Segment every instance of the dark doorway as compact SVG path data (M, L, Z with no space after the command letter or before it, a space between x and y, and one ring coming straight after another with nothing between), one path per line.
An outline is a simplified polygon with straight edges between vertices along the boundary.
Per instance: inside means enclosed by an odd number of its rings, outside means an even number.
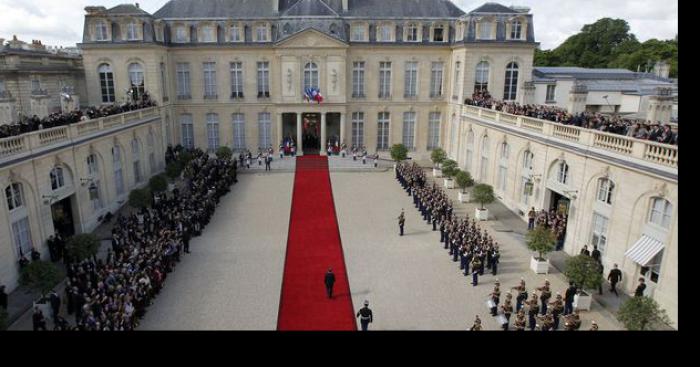
M290 156L295 152L295 149L298 143L297 140L297 115L294 113L283 113L283 124L282 139L280 143L282 145L282 149L285 155Z
M70 196L56 203L51 206L52 217L55 230L60 233L63 238L67 238L75 234L75 224L73 218L72 202L71 197L73 196Z
M330 150L329 154L334 155L339 155L341 146L340 137L340 121L341 113L328 113L326 119L327 130L326 134L327 140L325 144L325 148L327 152L330 145Z
M317 113L306 113L302 115L303 141L302 147L305 155L312 154L319 154L321 147L320 143L321 115Z
M556 227L552 228L555 232L557 236L557 243L556 250L558 251L563 249L565 243L570 205L570 199L556 192L549 190L551 191L551 195L549 215L556 218Z

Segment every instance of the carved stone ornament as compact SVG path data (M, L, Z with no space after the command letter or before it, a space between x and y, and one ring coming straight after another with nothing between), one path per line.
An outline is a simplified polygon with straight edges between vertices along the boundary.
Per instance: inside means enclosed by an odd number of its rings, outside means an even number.
M333 69L332 74L333 91L335 92L337 90L338 78L338 73L336 69Z
M292 87L292 77L293 79L292 71L293 70L289 69L287 71L287 87L288 91L291 91Z

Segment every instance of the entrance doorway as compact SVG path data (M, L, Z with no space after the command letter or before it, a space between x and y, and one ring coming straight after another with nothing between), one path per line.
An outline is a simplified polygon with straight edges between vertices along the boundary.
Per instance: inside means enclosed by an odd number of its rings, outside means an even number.
M51 205L52 217L54 228L63 238L67 238L75 234L75 224L73 216L73 205L72 200L75 195L72 195Z
M297 147L297 115L294 113L284 113L282 116L283 120L282 135L282 139L280 143L282 145L282 149L285 155L289 156L293 155L292 152L292 147Z
M321 147L320 137L321 123L321 113L304 113L302 116L302 136L303 142L302 146L305 154L319 154Z
M330 153L332 155L339 155L342 142L340 140L340 123L341 113L328 113L326 116L326 136L325 149L328 151L329 144L331 148Z
M558 251L562 250L565 244L566 235L569 216L569 211L571 203L570 199L554 191L550 190L549 216L550 218L549 223L554 222L554 228L552 228L555 232L557 236L557 243L556 250ZM553 216L554 220L551 220Z

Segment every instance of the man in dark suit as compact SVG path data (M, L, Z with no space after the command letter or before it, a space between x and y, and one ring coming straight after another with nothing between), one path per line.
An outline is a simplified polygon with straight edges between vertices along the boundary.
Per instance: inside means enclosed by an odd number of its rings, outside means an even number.
M646 288L645 279L642 277L640 277L639 280L639 284L636 289L634 295L636 297L640 297L644 296L644 292Z
M60 296L54 291L49 292L49 297L52 310L52 317L55 323L60 310L61 300Z
M616 294L616 296L619 296L616 289L616 285L620 280L621 282L622 275L621 271L618 269L618 265L614 263L614 267L610 272L607 278L610 282L611 286L610 291Z
M566 315L571 314L573 311L573 307L574 297L577 293L577 289L573 282L569 282L569 287L566 291L565 296L565 302L564 313L562 314Z
M592 252L591 253L591 257L595 260L599 262L601 262L601 254L599 250L598 251L597 246L594 245L594 248Z
M333 286L335 282L335 276L330 267L328 271L325 275L324 280L326 288L327 295L330 300L332 298L333 290Z

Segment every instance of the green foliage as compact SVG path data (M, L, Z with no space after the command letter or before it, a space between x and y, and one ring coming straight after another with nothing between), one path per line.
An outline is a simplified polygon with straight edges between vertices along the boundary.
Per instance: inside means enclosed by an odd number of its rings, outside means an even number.
M9 317L7 312L5 309L1 308L0 309L0 331L3 331L7 329L8 325L8 321Z
M216 154L217 158L225 160L229 160L232 158L233 154L232 150L228 147L226 146L222 146L217 149Z
M392 158L395 162L399 162L404 160L407 159L408 149L402 144L396 144L391 147L390 152Z
M178 156L178 162L183 166L181 167L186 167L188 163L194 159L194 156L190 152L184 151Z
M538 253L538 260L542 261L546 260L543 256L555 249L556 243L556 234L551 230L541 225L528 232L526 238L527 248Z
M44 261L33 261L24 268L20 276L20 284L41 293L42 297L48 293L55 286L62 280L64 276L58 267L52 263Z
M71 237L66 244L66 250L72 261L80 261L96 256L100 246L100 242L96 236L92 234L81 234Z
M442 174L449 179L450 179L456 175L458 168L458 164L456 161L449 159L443 161L442 166Z
M481 204L481 209L484 209L484 205L491 203L495 201L495 197L493 187L489 185L485 184L479 184L474 187L471 194L473 200Z
M589 256L581 254L567 259L566 261L564 274L569 280L574 282L578 286L583 288L594 289L598 288L604 281L602 273L600 269L600 264L596 260Z
M145 188L141 189L135 189L130 192L128 202L131 207L139 209L148 207L151 202L151 194L149 188Z
M167 165L166 170L166 175L173 180L180 176L182 172L183 168L183 166L178 160Z
M626 329L635 331L642 330L646 330L651 326L664 324L669 325L671 321L665 310L661 309L657 302L652 298L644 296L645 297L633 297L629 299L621 305L616 316L619 321L624 324Z
M431 155L431 159L432 161L435 165L437 167L447 159L447 155L445 151L441 148L437 148L432 151Z
M162 174L158 174L160 175L153 176L149 181L149 185L148 185L151 191L157 193L167 190L167 186L168 184L166 176Z
M473 186L475 182L474 181L469 172L460 170L455 176L456 181L457 185L461 188L463 193L467 187L469 187Z

